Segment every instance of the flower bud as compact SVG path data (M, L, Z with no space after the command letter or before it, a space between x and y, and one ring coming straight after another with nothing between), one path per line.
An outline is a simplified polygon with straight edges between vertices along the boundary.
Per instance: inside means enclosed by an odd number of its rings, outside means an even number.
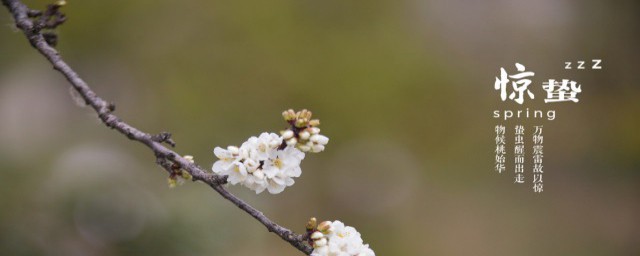
M169 188L173 188L176 187L177 183L177 180L174 178L170 178L172 177L168 178L168 180L167 180Z
M238 150L238 155L242 158L249 158L250 156L250 151L248 149L244 148Z
M284 111L282 114L285 121L289 121L295 119L296 117L296 113L291 109Z
M297 119L295 123L295 126L299 128L305 127L307 124L307 120L305 119Z
M329 229L331 226L332 222L330 221L322 221L317 227L317 229L321 232L326 233Z
M324 238L319 239L314 241L314 247L322 247L327 245L327 239L323 237Z
M319 119L312 119L314 120L310 120L309 123L310 126L316 126L320 125L320 123Z
M311 135L310 134L308 131L303 131L299 133L299 138L302 140L308 140Z
M315 127L311 127L309 130L311 134L319 134L320 132L320 128Z
M312 238L310 239L317 240L323 238L324 236L321 232L315 231L317 232L312 233L310 237Z
M182 170L180 174L183 179L186 180L192 180L193 177L192 176L190 173L184 170Z
M307 231L308 230L312 230L316 228L317 223L317 219L315 217L311 217L306 226Z
M297 147L300 151L307 152L311 151L311 146L299 144L298 143Z
M292 138L293 138L294 134L295 133L291 130L287 130L282 133L282 136L284 140L288 140Z
M297 140L296 138L292 138L286 141L286 143L287 145L292 146L296 145L297 144Z
M252 172L256 171L259 166L258 162L252 159L246 159L244 163L244 164L246 168L249 173L254 173Z
M272 148L276 148L280 146L281 145L281 141L277 140L274 140L270 142L269 145Z
M233 155L238 155L239 153L239 148L235 146L230 146L226 149Z
M323 145L326 145L328 143L329 139L329 138L323 135L318 134L314 134L316 135L311 136L310 141Z
M307 110L308 109L304 109L299 112L298 113L298 118L303 119L308 119L312 116L312 112Z
M311 152L316 153L322 152L325 148L325 146L323 145L313 145L311 148Z

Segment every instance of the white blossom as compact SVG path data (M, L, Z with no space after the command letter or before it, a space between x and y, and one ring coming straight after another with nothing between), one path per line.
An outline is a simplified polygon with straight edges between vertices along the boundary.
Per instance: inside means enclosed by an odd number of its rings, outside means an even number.
M214 148L214 154L220 159L214 163L212 167L213 172L222 175L228 175L227 181L232 185L241 184L258 193L268 189L269 193L276 194L282 192L286 187L294 184L293 178L299 177L301 173L300 163L305 156L305 154L296 148L288 146L283 149L279 149L283 142L283 138L274 133L263 133L258 137L251 137L239 147L230 146L226 150L219 147Z
M368 244L364 244L360 234L354 227L346 226L341 222L336 220L337 221L330 222L330 227L326 227L326 234L320 235L313 233L312 238L314 241L314 249L310 256L375 256L374 251L370 248Z
M237 147L231 146L226 149L226 150L219 147L214 148L214 152L215 156L220 160L215 162L212 168L213 172L220 173L224 172L230 168L234 161L236 161L238 157L238 151Z

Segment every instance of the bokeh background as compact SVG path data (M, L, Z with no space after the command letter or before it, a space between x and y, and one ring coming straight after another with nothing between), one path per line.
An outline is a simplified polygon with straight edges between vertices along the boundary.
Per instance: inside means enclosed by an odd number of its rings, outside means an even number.
M214 161L213 147L239 144L253 135L286 127L279 113L289 108L312 110L331 140L325 153L308 155L303 162L303 175L280 195L255 194L239 186L229 189L282 225L301 233L309 217L342 221L357 228L378 255L640 255L640 155L638 66L640 38L640 9L637 1L460 1L343 1L339 0L205 1L67 1L68 22L58 29L60 53L102 97L117 104L116 115L147 132L172 131L180 153L194 155L197 163L208 168ZM5 8L1 8L0 21L0 255L297 255L301 254L203 184L191 183L170 190L164 173L148 149L101 125L92 110L77 106L68 92L68 85L16 30ZM530 173L525 185L514 185L512 169L500 175L494 171L494 125L544 125L544 193L532 193ZM492 86L501 66L512 72L517 61L536 73L531 89L537 98L521 105L501 101ZM575 80L583 84L579 103L543 103L542 81L550 78ZM556 110L556 119L512 119L506 122L492 118L493 110ZM603 59L603 70L564 70L564 61ZM42 8L49 1L24 1L31 7Z

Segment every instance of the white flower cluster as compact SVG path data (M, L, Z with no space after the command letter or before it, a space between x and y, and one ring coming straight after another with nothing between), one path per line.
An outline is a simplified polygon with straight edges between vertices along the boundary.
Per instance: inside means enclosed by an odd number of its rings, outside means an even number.
M214 148L214 153L219 160L211 167L214 173L227 176L227 182L233 185L241 184L253 190L258 194L267 189L272 195L282 192L286 187L294 184L294 178L301 175L300 163L305 156L305 152L317 153L323 151L329 140L326 136L319 134L320 129L316 127L320 124L319 119L311 119L312 113L306 109L296 112L290 109L283 112L283 116L289 127L281 132L282 136L272 133L263 133L258 137L251 137L239 147L230 146L225 149L218 147Z
M368 244L364 244L360 234L354 227L346 226L341 222L337 220L332 222L328 221L320 223L310 237L312 239L314 249L310 256L375 256L374 251L370 248Z
M286 187L294 184L294 178L301 175L300 163L304 159L305 154L299 150L293 147L287 147L280 149L283 139L275 133L263 133L258 137L251 137L239 147L230 146L225 149L218 147L214 148L214 154L220 159L214 163L212 169L214 173L228 176L227 180L231 185L241 184L255 191L257 195L266 189L269 193L274 194L282 192Z
M239 147L230 146L225 149L218 147L214 148L214 154L219 160L213 164L212 171L217 174L227 176L227 182L233 185L242 184L258 194L266 190L272 194L277 194L283 191L286 187L294 184L294 178L299 177L301 173L300 163L305 158L305 152L317 153L324 150L329 138L320 134L319 119L311 119L312 113L306 109L296 112L290 109L282 113L284 119L290 126L281 132L282 137L274 133L263 133L258 137L251 137ZM368 244L364 244L360 234L355 228L345 225L339 221L327 221L317 224L316 218L311 218L306 226L308 242L314 247L311 256L376 256ZM190 177L186 171L171 173L170 184L175 184L178 175L185 178ZM192 161L192 157L184 156L188 161Z

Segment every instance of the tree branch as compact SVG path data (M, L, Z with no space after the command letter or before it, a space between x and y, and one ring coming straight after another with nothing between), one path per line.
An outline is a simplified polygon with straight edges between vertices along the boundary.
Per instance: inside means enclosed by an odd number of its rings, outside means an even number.
M115 106L99 97L61 57L59 53L47 41L47 36L40 32L44 28L52 28L46 26L48 23L43 26L44 18L35 21L31 19L44 13L30 9L19 0L1 0L12 15L18 28L24 33L31 45L41 53L53 66L55 70L59 71L90 106L94 109L101 120L106 126L119 132L132 140L140 142L152 150L157 160L157 163L170 173L173 172L173 165L177 165L181 169L185 170L191 174L194 181L201 181L207 184L222 196L263 224L269 231L276 234L302 252L308 255L314 250L305 242L305 237L279 225L268 218L261 212L226 190L223 186L226 182L226 177L207 172L196 164L190 162L174 151L164 146L163 142L173 146L174 142L170 138L170 134L165 132L155 135L144 132L128 124L113 114ZM54 21L53 28L65 21L62 14L62 20Z

